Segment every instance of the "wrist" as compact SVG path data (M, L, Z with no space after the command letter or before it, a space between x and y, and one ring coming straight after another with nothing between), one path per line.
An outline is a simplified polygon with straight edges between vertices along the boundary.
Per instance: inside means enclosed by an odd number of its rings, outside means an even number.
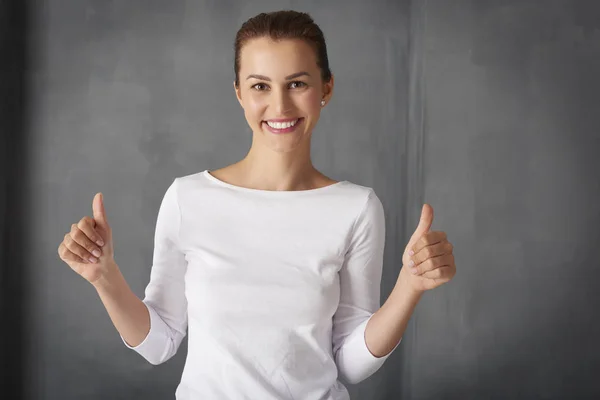
M123 284L124 279L116 263L112 263L105 273L97 280L91 283L98 292L102 292L107 293L113 292L119 288Z
M409 281L413 276L408 276L409 272L407 267L402 267L401 271L397 280L394 290L405 295L413 298L417 300L426 292L415 288L415 286Z

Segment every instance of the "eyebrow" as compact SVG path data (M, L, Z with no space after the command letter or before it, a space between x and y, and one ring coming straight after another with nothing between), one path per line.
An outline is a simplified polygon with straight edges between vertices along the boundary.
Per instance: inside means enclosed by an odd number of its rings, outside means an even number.
M310 77L310 74L304 71L296 73L285 77L285 80L289 80L302 76L306 76ZM268 77L263 75L251 74L245 79L247 80L251 78L253 78L267 81L271 81L272 80Z

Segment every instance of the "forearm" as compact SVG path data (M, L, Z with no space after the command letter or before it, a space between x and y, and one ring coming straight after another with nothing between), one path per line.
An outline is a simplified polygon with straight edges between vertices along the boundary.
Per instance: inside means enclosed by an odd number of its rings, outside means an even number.
M102 278L97 282L93 284L110 317L115 327L127 344L134 347L140 344L146 337L150 329L150 318L148 310L146 306L133 292L128 285L118 267L115 267L109 277Z
M398 343L403 336L411 316L416 306L422 295L422 292L416 292L399 278L391 294L383 305L372 317L367 324L365 332L365 341L370 352L376 357L382 357L388 354Z

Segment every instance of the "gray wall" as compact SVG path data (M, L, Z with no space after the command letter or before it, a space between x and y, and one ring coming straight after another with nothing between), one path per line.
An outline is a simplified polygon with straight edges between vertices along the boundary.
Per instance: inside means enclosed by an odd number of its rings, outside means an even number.
M431 202L436 212L434 228L446 230L455 244L458 273L453 282L423 297L407 334L402 360L405 374L399 380L409 384L404 399L571 399L600 398L600 382L595 376L600 369L599 324L593 304L600 304L600 263L597 254L600 237L600 117L600 3L593 1L479 1L455 0L414 2L411 37L417 39L411 85L419 89L412 91L409 137L418 160L408 165L415 168L417 184L409 190L409 196ZM412 201L408 209L414 219L417 205Z
M600 274L596 250L600 235L600 162L594 155L600 148L598 101L600 61L599 6L597 2L444 0L321 2L231 1L39 1L33 9L30 81L32 94L29 186L31 214L28 295L28 397L38 399L173 399L187 350L185 340L176 357L157 368L125 348L92 287L59 260L55 250L72 223L91 213L92 195L102 190L114 234L116 259L133 290L142 298L150 274L153 232L160 199L173 177L227 165L245 156L251 136L232 89L233 36L243 21L259 12L287 8L310 12L325 32L336 86L333 100L324 111L313 137L313 162L328 175L376 188L386 210L388 231L382 293L383 302L396 282L404 246L416 227L422 202L429 202L435 209L433 229L446 231L455 247L458 273L452 282L423 295L400 347L374 376L350 389L353 399L582 398L600 395L600 385L592 374L600 368L599 327L591 306L600 296L592 290Z

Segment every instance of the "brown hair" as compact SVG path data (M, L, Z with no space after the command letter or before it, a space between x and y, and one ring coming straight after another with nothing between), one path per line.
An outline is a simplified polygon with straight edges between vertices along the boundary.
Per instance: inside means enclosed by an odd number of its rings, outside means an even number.
M240 55L243 45L248 41L255 38L265 37L269 37L274 40L289 39L301 39L306 41L316 51L317 64L321 70L321 77L324 82L329 82L332 74L330 70L327 54L326 45L323 33L319 27L307 13L300 12L289 10L283 10L274 12L258 14L244 22L236 34L234 47L235 51L234 72L235 70L235 85L239 86Z

